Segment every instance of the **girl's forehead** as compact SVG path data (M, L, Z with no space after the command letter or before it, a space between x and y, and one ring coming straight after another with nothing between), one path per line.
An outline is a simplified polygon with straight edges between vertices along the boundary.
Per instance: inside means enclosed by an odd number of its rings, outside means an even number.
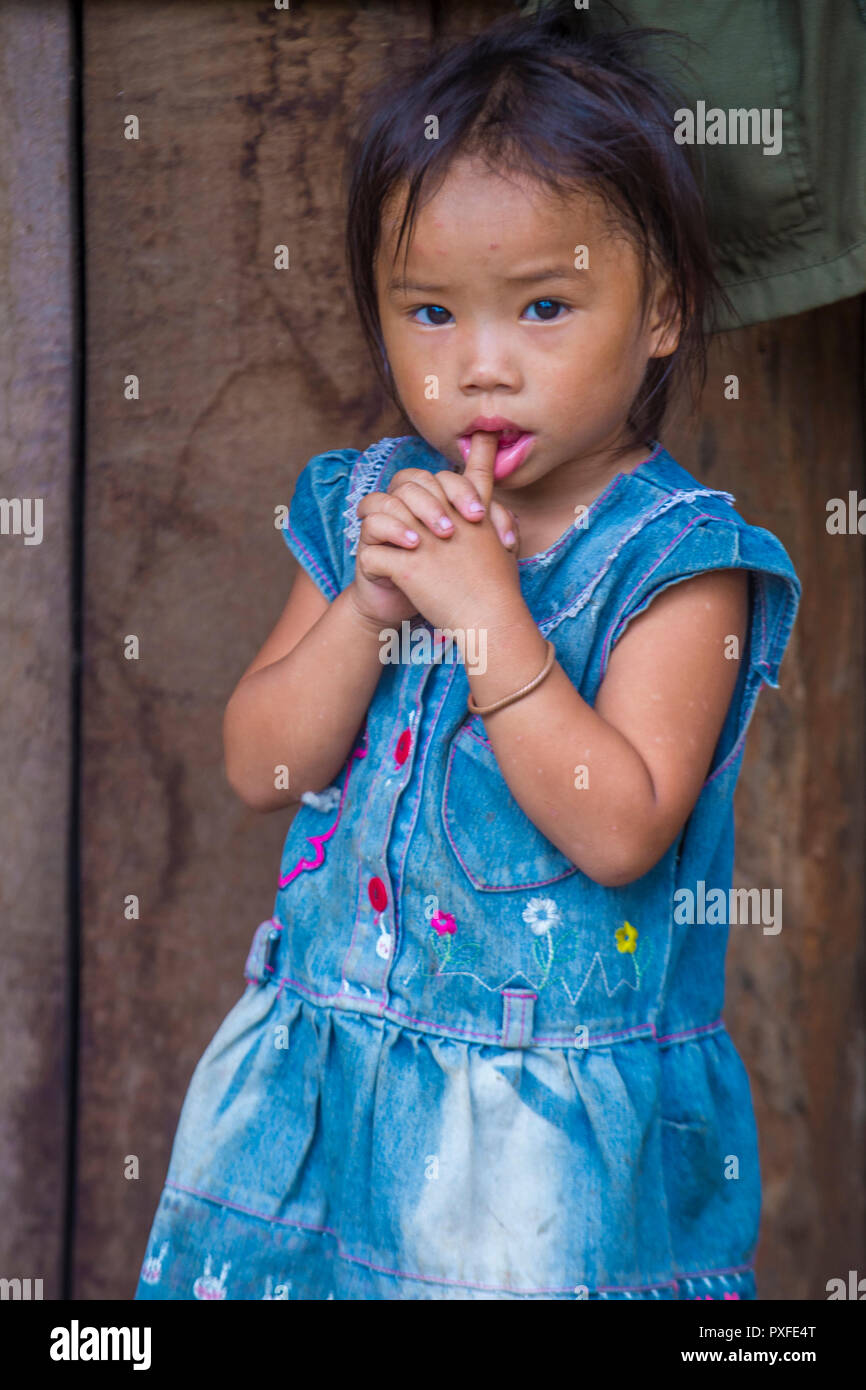
M586 185L560 191L527 174L496 170L483 162L465 157L454 161L431 192L423 188L416 206L412 243L416 243L419 230L423 232L422 243L429 238L442 244L471 235L490 233L500 240L519 240L524 236L580 239L599 234L607 228L607 208L599 193ZM408 183L404 182L394 187L380 209L380 252L394 252L408 197Z
M431 197L419 201L410 238L406 232L399 246L397 240L408 192L402 188L383 209L375 273L380 286L402 279L405 264L407 281L439 284L463 279L469 270L474 277L527 274L532 267L576 265L577 247L589 248L589 262L598 267L623 254L619 236L600 197L588 189L563 195L533 180L509 180L493 174L476 181L464 171L457 171L449 183L447 175Z

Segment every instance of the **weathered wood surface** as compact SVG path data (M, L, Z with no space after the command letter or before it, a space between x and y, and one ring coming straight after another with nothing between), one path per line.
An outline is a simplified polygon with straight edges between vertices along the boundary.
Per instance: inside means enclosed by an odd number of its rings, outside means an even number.
M397 423L383 406L355 324L345 281L341 174L345 134L361 90L387 67L390 46L429 36L426 10L408 1L397 6L297 5L288 14L260 4L86 4L84 56L88 163L88 350L87 623L84 677L84 929L80 1184L75 1286L77 1297L132 1296L186 1086L199 1055L243 988L243 964L254 928L273 911L280 852L290 813L261 817L243 807L224 781L221 724L226 699L284 606L296 565L274 524L274 508L290 500L296 475L314 453L379 437ZM141 920L124 921L124 897L140 896ZM124 377L140 377L140 400L124 400ZM289 246L291 270L274 269L275 246ZM140 140L122 138L128 114L139 117ZM126 635L140 639L140 659L124 660ZM140 1179L123 1177L127 1154L140 1159Z
M827 1281L863 1267L864 847L864 591L866 587L866 540L861 536L827 534L827 500L866 492L863 426L866 295L802 314L721 336L713 345L700 429L690 442L675 430L667 447L700 478L732 492L745 519L777 534L791 556L803 586L802 602L776 690L764 685L747 738L744 764L735 796L736 827L735 886L782 888L783 927L776 936L751 926L731 927L725 1019L749 1073L758 1123L764 1201L756 1276L760 1299L825 1299ZM731 372L740 378L740 401L724 400L723 380Z
M71 193L71 21L66 3L0 5L0 495L9 502L36 504L20 513L34 543L28 543L11 513L0 537L0 767L2 969L0 987L0 1278L41 1280L44 1299L61 1296L66 1198L69 1085L70 886L67 880L70 824L73 668L71 590L75 533L75 261L78 251Z

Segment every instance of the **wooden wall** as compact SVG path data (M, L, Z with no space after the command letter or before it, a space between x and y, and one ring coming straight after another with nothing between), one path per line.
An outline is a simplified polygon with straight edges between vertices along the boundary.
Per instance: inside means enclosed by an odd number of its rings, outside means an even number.
M44 1277L46 1297L131 1298L186 1087L197 1059L242 989L243 960L255 925L271 912L288 813L259 817L236 801L222 774L221 721L226 699L283 607L295 565L272 521L309 456L327 447L364 444L403 427L378 390L351 307L343 263L341 181L344 140L364 88L437 32L470 33L510 7L503 1L294 2L287 13L263 1L84 0L79 62L71 7L59 2L0 8L0 183L0 394L4 495L45 497L45 539L39 547L1 536L3 810L0 1125L0 1276ZM760 1130L765 1207L757 1276L761 1298L823 1299L827 1278L862 1268L864 695L864 539L826 534L826 499L864 491L864 296L717 340L699 423L674 422L665 443L688 469L735 494L740 511L782 539L804 583L804 600L777 692L764 688L753 722L737 796L737 883L782 886L785 926L777 937L732 929L726 1018L750 1073ZM83 137L84 298L77 294L76 140ZM82 651L75 662L76 584L81 574ZM738 372L741 400L723 400L722 377ZM291 272L273 269L275 244L290 246ZM79 431L78 351L87 408ZM137 142L123 138L129 114L141 123ZM139 378L138 400L124 394L130 373ZM130 894L140 903L137 919L124 915Z
M80 533L77 348L80 330L76 264L78 240L70 189L74 179L74 89L69 86L74 36L66 4L0 5L0 496L20 503L25 524L35 543L27 543L24 531L0 534L0 1044L0 1278L43 1279L43 1296L57 1298L62 1288L75 1072L70 1033L75 1011L77 904L73 874L76 763L74 631L75 575Z

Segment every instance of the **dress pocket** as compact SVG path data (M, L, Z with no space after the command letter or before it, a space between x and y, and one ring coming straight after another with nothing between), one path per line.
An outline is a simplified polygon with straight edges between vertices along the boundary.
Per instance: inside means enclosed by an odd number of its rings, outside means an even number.
M480 720L474 719L461 726L451 742L442 800L442 819L447 840L464 873L475 888L492 890L529 889L577 874L578 868L545 837L518 805L502 775L491 746L479 733Z

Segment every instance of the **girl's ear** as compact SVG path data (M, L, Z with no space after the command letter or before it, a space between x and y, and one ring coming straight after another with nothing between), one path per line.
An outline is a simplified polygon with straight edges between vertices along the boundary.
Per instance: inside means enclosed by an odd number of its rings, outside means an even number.
M651 341L650 357L664 357L672 354L678 346L682 330L682 321L676 295L669 279L665 277L656 291L649 317L649 330Z

